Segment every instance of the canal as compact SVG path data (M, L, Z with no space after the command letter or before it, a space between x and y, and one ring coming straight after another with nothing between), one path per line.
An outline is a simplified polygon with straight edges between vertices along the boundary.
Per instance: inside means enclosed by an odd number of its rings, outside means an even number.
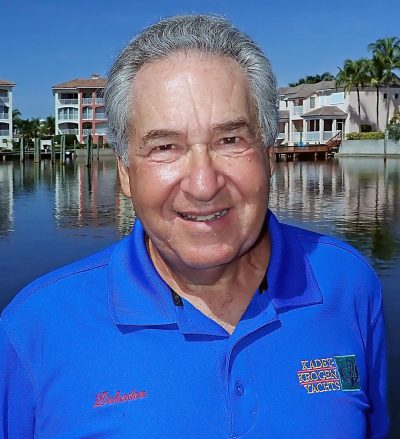
M37 165L28 160L24 165L14 161L0 163L0 310L29 281L50 270L105 247L129 232L134 219L130 203L119 190L115 163L112 157L106 157L94 162L90 171L83 160L69 161L63 166L45 161ZM346 158L324 161L278 162L272 181L270 207L283 221L337 237L353 245L369 259L382 281L388 345L388 394L392 418L392 438L400 438L400 324L400 159Z

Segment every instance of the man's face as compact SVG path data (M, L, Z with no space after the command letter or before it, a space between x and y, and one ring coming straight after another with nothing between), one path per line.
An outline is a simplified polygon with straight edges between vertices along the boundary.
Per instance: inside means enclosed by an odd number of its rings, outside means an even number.
M258 134L256 118L251 102L246 78L240 66L232 59L216 56L192 53L187 55L177 54L160 61L146 65L138 72L134 85L134 110L129 155L130 163L127 168L120 163L120 175L122 187L126 195L131 197L137 214L148 236L159 253L171 268L179 270L212 268L232 262L251 248L260 234L268 204L271 149L265 149Z

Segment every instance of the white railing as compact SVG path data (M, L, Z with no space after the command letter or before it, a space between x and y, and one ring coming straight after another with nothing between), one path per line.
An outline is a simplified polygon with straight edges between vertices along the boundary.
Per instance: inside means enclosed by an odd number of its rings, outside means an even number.
M1 96L0 97L0 104L7 103L9 103L9 97Z
M104 104L104 98L98 97L95 98L95 103L98 104Z
M9 136L9 130L0 130L0 136Z
M77 135L78 133L78 129L60 129L60 133L63 134L73 134Z
M59 121L60 120L78 120L78 115L72 114L62 114L58 116Z
M313 131L311 132L306 132L305 137L305 141L319 141L320 137L319 131Z
M59 103L62 105L77 105L78 103L78 99L59 99Z
M93 117L93 113L83 113L82 119L86 120L90 119L90 121Z
M95 118L98 119L106 119L106 114L104 113L97 113L96 111L95 116Z
M83 129L83 134L86 135L91 135L93 130L91 129Z
M294 142L299 142L300 140L300 132L292 132L291 137L291 141Z
M90 106L93 102L93 98L83 98L82 100L83 104L90 104Z
M8 120L10 117L10 113L0 113L0 119L3 120Z
M299 115L303 114L303 107L302 105L300 106L293 106L293 115Z

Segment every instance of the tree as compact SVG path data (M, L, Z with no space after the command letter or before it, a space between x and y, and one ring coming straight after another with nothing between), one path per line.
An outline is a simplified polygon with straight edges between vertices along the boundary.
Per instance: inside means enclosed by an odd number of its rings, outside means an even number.
M336 79L332 74L328 72L325 72L320 75L319 74L313 75L308 75L304 78L300 78L297 82L287 84L291 87L292 87L303 84L314 84L318 83L322 81L334 80Z
M336 79L337 83L337 87L343 87L345 94L349 93L355 86L357 92L358 110L359 119L360 123L359 128L361 131L361 115L360 92L360 87L363 87L368 80L368 66L369 60L362 58L358 60L347 59L344 63L342 70L340 67Z
M41 135L50 136L55 134L55 118L51 116L48 116L46 119L41 121L40 127L40 131Z
M14 133L18 133L21 127L21 125L22 119L20 118L21 114L21 113L18 109L14 109L12 112L12 124Z
M395 70L400 70L400 39L396 37L378 39L375 43L368 44L368 48L372 53L372 59L370 63L371 85L375 86L377 90L377 124L379 129L379 91L380 87L384 86L388 88L395 83L400 83L400 78L396 75ZM387 100L386 104L387 108L386 121L387 126L389 122L389 98L387 94Z

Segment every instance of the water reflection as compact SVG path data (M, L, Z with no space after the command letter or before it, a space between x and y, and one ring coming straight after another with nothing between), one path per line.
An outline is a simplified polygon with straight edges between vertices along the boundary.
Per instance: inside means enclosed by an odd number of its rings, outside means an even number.
M270 207L280 216L297 223L302 222L306 226L315 230L341 237L359 249L374 262L377 267L391 267L400 255L400 160L395 159L384 161L380 159L360 158L344 158L339 160L312 162L279 162L272 182Z

